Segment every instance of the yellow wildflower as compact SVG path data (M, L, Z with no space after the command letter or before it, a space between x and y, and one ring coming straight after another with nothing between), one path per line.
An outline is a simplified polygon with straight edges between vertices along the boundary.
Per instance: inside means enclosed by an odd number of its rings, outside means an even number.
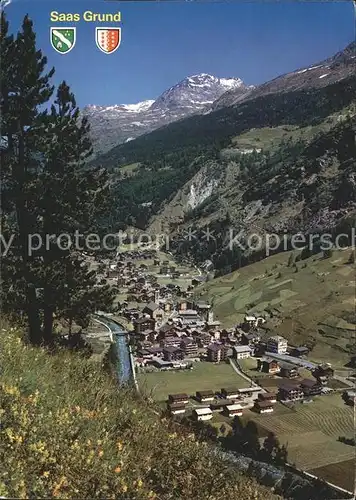
M117 443L117 447L120 452L123 448L123 445L120 441L118 442Z
M44 471L42 474L42 476L46 478L50 476L48 475L50 475L48 471Z
M102 457L104 453L103 450L99 450L98 455L100 457Z
M138 488L141 488L143 484L143 482L140 478L137 483Z
M122 485L121 489L123 493L127 492L128 488L126 484L125 484L123 485Z

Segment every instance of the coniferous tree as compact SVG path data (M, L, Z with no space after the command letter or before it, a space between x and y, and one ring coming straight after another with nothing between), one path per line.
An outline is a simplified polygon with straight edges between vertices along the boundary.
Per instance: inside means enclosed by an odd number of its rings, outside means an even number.
M1 158L3 167L1 174L2 188L1 210L2 235L9 239L13 235L11 249L2 261L2 297L5 310L27 317L29 338L32 343L51 342L55 318L65 317L70 324L74 321L85 327L92 311L109 307L114 291L107 286L97 287L94 273L90 271L84 259L83 249L84 239L90 233L97 233L96 225L99 216L103 214L107 205L108 191L106 173L100 168L85 170L85 161L92 152L88 135L89 129L86 118L80 120L74 96L65 82L60 85L50 113L43 109L54 92L49 82L54 72L45 73L46 59L36 47L36 39L31 22L26 15L21 31L15 40L8 33L8 24L2 13L1 47L2 51L2 67L12 69L4 72L1 84L1 117L2 133ZM29 244L34 234L37 247L31 251ZM95 239L97 246L100 240L98 234ZM66 244L63 249L63 236Z
M8 32L8 25L4 12L1 12L1 23L0 47L2 56L1 65L2 74L1 89L2 179L2 225L7 225L7 237L13 237L11 252L2 262L2 301L8 304L17 302L28 318L29 339L34 343L39 343L41 339L41 327L36 278L39 265L38 258L30 255L28 249L29 235L36 232L37 215L33 195L36 188L36 171L37 167L36 146L43 132L44 118L47 112L38 110L49 101L53 91L49 81L54 72L53 68L48 74L44 71L47 61L35 44L36 39L30 19L25 15L21 30L15 39Z

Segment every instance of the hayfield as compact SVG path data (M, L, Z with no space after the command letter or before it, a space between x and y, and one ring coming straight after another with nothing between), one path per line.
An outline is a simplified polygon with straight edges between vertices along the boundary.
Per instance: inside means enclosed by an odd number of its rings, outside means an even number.
M313 403L306 405L298 403L291 409L285 408L284 412L279 411L269 415L256 415L252 419L268 431L275 433L283 444L287 444L289 461L306 470L321 467L327 464L350 459L354 456L354 448L337 441L338 437L343 436L349 437L353 436L353 418L352 409L344 404L340 394L327 395L315 398Z
M352 460L348 460L331 464L308 471L326 481L327 481L337 485L349 491L354 491L355 475L355 459L350 459Z
M178 393L186 393L189 395L195 395L196 391L203 390L210 390L217 391L224 387L231 387L242 388L247 386L247 382L234 371L230 364L223 363L219 364L215 364L207 362L195 362L193 370L157 372L147 373L142 373L138 375L138 380L141 391L152 396L157 401L161 401L166 400L169 394Z
M240 269L230 274L208 282L197 289L199 296L214 303L214 309L217 317L225 327L232 327L241 320L246 312L262 313L266 311L274 311L273 321L268 321L266 326L272 328L274 333L284 336L293 344L300 345L313 338L317 341L311 357L318 361L327 361L338 367L344 366L349 360L348 348L352 344L355 329L354 318L355 301L354 288L351 284L355 269L348 262L352 248L334 251L331 257L323 258L321 254L296 262L296 268L288 264L291 255L298 256L299 251L280 253Z

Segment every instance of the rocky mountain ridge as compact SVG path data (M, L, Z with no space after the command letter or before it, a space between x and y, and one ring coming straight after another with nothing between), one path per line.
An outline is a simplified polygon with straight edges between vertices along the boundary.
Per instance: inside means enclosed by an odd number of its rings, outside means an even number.
M91 134L95 152L104 152L121 143L127 142L162 126L189 116L205 112L213 103L217 99L228 90L233 90L238 93L244 93L248 88L240 78L219 78L204 73L187 77L161 94L156 100L147 100L136 104L104 106L91 105L84 107L83 112L89 119L91 126Z

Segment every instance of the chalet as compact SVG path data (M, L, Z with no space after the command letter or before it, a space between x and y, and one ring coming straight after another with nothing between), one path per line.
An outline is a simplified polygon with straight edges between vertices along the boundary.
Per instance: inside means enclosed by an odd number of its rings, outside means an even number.
M172 278L175 279L179 279L180 275L180 273L181 272L176 271L172 272Z
M146 330L154 330L155 328L155 320L152 318L146 317L143 317L136 319L133 321L134 329L135 334L139 334Z
M154 259L153 264L155 266L159 266L160 264L160 260Z
M153 357L150 363L157 368L163 371L164 370L174 369L173 368L173 362L164 360L158 357Z
M259 393L258 396L258 401L262 401L262 402L266 401L272 404L276 403L277 401L277 396L275 393L271 393L267 392L268 393Z
M159 273L163 275L167 275L169 271L169 270L168 266L164 265L163 264L160 268Z
M212 339L210 334L205 332L202 332L201 334L195 337L198 347L203 348L207 348L211 342Z
M171 403L182 403L187 404L189 400L189 396L185 393L180 393L176 394L170 394L168 397L168 402Z
M137 338L141 341L147 341L151 343L155 341L156 337L157 334L156 334L155 330L145 330L139 333L135 333L136 338Z
M216 343L213 343L208 346L207 351L207 357L208 361L218 363L227 359L227 356L228 350L225 345Z
M303 357L308 355L309 354L309 350L308 347L304 346L300 346L300 347L293 348L291 351L291 355L295 357Z
M271 374L275 374L280 372L280 369L279 362L269 357L265 357L260 360L258 360L258 370L267 373Z
M240 398L252 398L256 399L258 397L258 393L261 391L260 387L250 387L246 388L238 389L238 393Z
M200 319L196 310L191 309L187 309L179 312L179 317L181 321L184 325L195 324L200 320Z
M207 329L208 329L214 332L214 334L220 328L221 324L221 322L217 320L212 320L214 321L207 321L206 325ZM210 312L209 313L210 315Z
M290 363L282 361L280 361L279 364L280 370L279 375L286 378L293 378L298 377L298 370L296 366Z
M313 371L313 375L320 383L324 385L327 384L327 381L334 376L334 371L329 364L321 364Z
M322 391L322 385L318 382L316 380L308 379L304 379L300 382L300 386L305 396L311 396L320 395Z
M233 404L231 405L227 405L225 406L223 411L224 415L228 416L228 417L232 418L236 416L242 416L243 413L242 408L240 404Z
M235 388L222 388L221 391L221 396L226 399L228 400L231 399L235 399L239 398L239 390Z
M213 320L213 316L209 315L209 313L211 309L211 305L204 302L199 302L195 304L195 308L205 321Z
M281 354L285 354L287 351L288 344L287 340L283 337L278 335L270 337L267 341L267 352Z
M194 357L198 355L198 349L197 344L194 339L190 337L186 337L181 340L180 347L184 352L186 356Z
M179 403L180 402L176 403L170 404L168 402L167 406L169 411L170 411L171 415L184 414L186 411L186 407L184 403Z
M180 339L178 336L170 335L166 335L164 339L160 341L160 346L164 348L170 347L174 347L178 348L180 345Z
M183 351L180 349L176 347L172 346L168 346L163 348L163 359L166 361L178 361L183 360L185 356Z
M264 413L271 413L274 411L273 404L272 402L268 401L263 401L259 400L255 402L255 406L254 407L257 412L261 414Z
M279 387L278 394L278 398L279 400L288 402L289 401L293 401L302 400L304 396L303 390L302 390L300 386L296 384L284 384Z
M244 318L243 326L250 328L255 328L261 325L267 321L262 317L257 317L254 315L246 315Z
M163 351L162 347L148 347L147 350L149 354L155 357L162 357L163 355Z
M214 397L214 392L211 390L206 390L204 391L197 391L196 394L196 399L200 402L206 402L213 401L215 396Z
M212 412L212 410L208 407L206 408L197 408L193 410L193 416L196 420L201 421L206 421L211 419L213 415Z
M252 332L248 333L244 332L241 336L241 344L243 345L247 345L251 347L255 346L257 344L261 341L261 335L257 332Z
M161 307L157 304L153 302L150 302L150 303L146 305L142 312L150 317L155 320L162 319L163 315L163 311Z
M245 359L251 357L252 349L248 345L242 346L244 345L233 346L233 357L238 360L241 359Z

